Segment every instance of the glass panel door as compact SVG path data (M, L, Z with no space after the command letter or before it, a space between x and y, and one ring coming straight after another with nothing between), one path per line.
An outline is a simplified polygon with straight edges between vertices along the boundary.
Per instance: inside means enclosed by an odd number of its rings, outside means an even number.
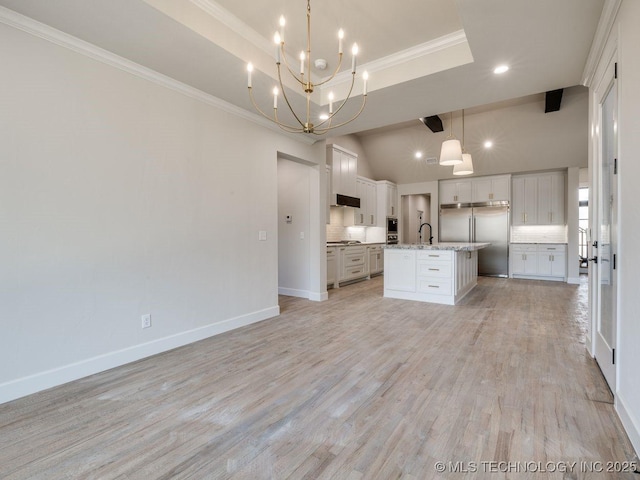
M616 328L617 320L617 294L615 256L617 245L617 177L616 173L617 141L616 128L617 118L617 90L615 81L613 81L600 103L601 123L601 146L599 154L599 167L597 241L598 267L598 306L595 356L612 392L615 392L616 383L615 366Z

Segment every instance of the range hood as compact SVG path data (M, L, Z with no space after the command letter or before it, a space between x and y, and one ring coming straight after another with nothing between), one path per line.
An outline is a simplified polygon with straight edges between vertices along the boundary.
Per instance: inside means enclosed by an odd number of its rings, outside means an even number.
M336 201L335 205L340 206L349 207L360 208L361 202L360 198L353 197L339 194L336 194Z

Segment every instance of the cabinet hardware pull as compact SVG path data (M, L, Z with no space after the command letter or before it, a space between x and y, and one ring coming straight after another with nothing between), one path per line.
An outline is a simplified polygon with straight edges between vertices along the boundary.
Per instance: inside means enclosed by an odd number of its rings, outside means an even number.
M439 286L435 285L428 285L429 288L440 288Z
M352 262L356 262L360 260L360 259L355 258L357 259L352 259Z
M440 269L434 268L430 268L427 270L432 271L440 271Z
M431 254L427 256L432 257L438 258L441 256L439 255L431 255Z
M353 274L355 274L361 272L358 270L355 271L350 272Z

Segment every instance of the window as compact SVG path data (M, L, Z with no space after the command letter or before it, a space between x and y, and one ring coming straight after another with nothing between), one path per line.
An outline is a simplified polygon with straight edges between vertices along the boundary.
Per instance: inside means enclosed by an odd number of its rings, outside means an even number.
M586 268L588 264L587 261L588 250L587 239L587 234L589 227L589 208L588 206L589 190L588 186L583 188L579 188L579 247L580 267Z

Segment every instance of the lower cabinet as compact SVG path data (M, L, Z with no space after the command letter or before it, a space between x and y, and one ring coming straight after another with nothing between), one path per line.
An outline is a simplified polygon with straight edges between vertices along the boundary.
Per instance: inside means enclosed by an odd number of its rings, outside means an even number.
M337 278L337 266L336 247L327 247L327 286L335 285Z
M369 273L370 276L379 274L383 273L384 267L384 253L381 245L374 245L368 247Z
M355 245L333 246L327 246L327 286L330 287L338 288L342 282L349 282L355 280L365 279L371 276L383 273L384 269L384 251L381 244L372 244L368 245L360 244Z
M416 291L421 292L439 295L451 295L453 290L453 251L417 251L417 276Z
M567 260L566 245L562 244L510 244L510 276L513 278L524 278L559 281L566 281L567 271Z

